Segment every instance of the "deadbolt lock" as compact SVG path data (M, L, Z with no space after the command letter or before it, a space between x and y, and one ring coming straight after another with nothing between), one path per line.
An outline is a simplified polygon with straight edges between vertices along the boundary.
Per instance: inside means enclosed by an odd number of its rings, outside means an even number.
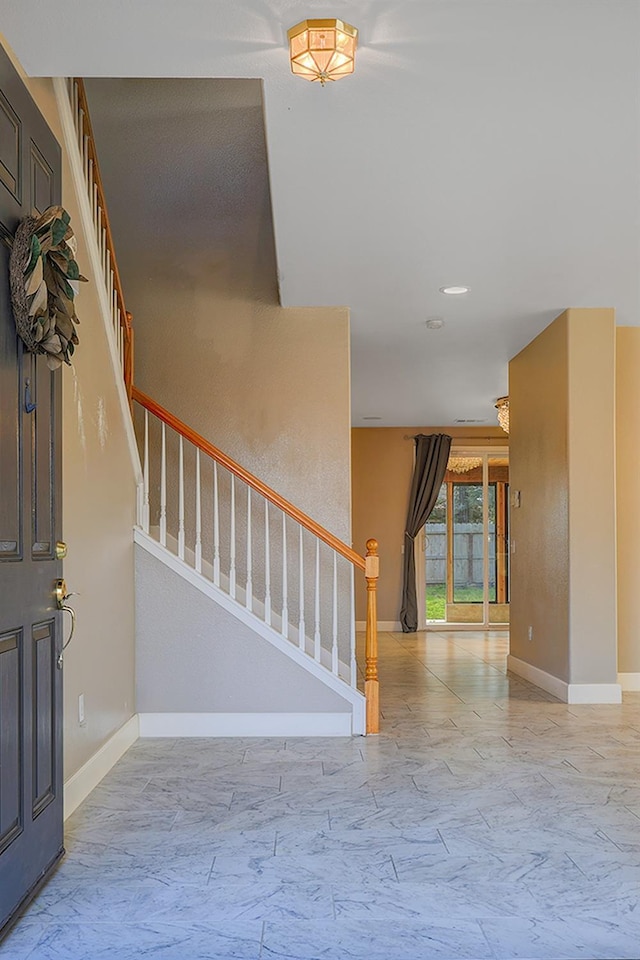
M58 609L63 609L64 603L68 596L67 591L66 584L64 579L56 579L54 587L54 595L56 603Z
M55 555L57 560L62 560L66 558L68 549L66 543L62 541L57 541L55 547Z

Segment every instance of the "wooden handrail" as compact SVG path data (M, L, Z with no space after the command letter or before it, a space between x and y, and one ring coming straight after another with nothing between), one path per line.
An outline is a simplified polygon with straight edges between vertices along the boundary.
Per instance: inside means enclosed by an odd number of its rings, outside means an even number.
M364 571L366 562L364 558L346 544L323 527L229 457L182 421L133 385L132 392L132 399L226 469L325 543L355 566Z
M123 371L127 395L131 404L133 384L133 343L134 337L131 313L126 310L124 295L115 252L115 246L108 213L103 183L98 159L96 145L90 116L85 86L82 78L74 78L73 82L77 89L78 105L82 112L82 135L87 138L87 155L93 166L93 181L97 190L97 199L101 215L101 225L105 230L106 245L110 255L110 267L113 273L114 287L120 312L120 324L122 329L124 350L124 367Z

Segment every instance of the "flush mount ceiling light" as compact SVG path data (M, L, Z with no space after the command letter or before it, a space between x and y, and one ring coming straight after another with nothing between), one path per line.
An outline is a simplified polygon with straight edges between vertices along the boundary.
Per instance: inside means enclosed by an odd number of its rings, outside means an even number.
M426 325L428 329L435 330L441 329L445 324L445 322L443 318L434 317L427 320Z
M505 396L497 399L495 406L497 410L497 418L500 426L505 433L509 434L509 397Z
M451 286L444 286L439 288L440 292L446 295L456 296L465 294L469 292L470 288L466 286L459 286L453 285Z
M292 73L310 81L318 81L324 86L327 81L333 81L353 73L358 33L357 29L341 20L333 18L304 20L288 30L289 51Z

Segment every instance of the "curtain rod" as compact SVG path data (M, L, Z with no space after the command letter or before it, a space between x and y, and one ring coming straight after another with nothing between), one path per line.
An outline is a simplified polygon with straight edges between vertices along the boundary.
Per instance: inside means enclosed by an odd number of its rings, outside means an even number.
M499 435L489 436L483 436L479 437L471 435L464 436L452 437L452 441L466 441L464 442L481 440L494 441L503 439ZM424 434L419 434L417 435L404 435L402 440L415 440L419 436L424 436Z

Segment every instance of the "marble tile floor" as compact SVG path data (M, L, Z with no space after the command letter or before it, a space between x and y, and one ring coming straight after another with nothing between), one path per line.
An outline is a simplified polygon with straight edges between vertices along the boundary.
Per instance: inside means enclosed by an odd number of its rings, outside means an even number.
M157 960L463 960L640 958L640 694L628 694L621 706L568 706L506 672L507 637L498 633L419 634L381 635L382 732L379 737L344 739L142 740L135 744L67 823L67 857L0 949L1 960L124 960L141 957Z

